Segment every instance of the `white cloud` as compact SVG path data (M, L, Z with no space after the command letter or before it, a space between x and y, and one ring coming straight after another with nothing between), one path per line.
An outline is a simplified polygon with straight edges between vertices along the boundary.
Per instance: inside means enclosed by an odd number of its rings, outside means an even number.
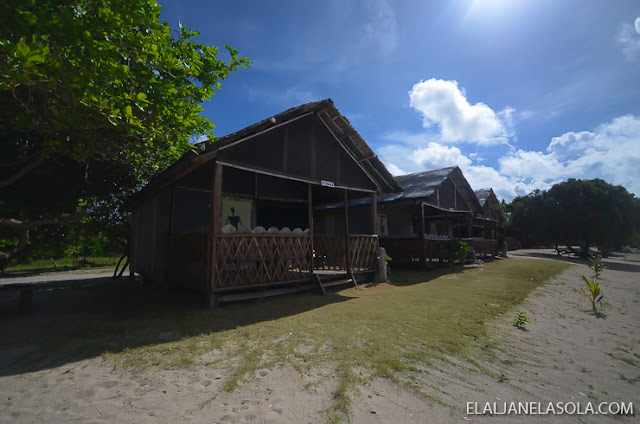
M468 142L484 144L498 144L507 142L507 138L511 136L513 126L512 115L515 109L507 108L498 114L486 104L480 102L473 105L468 102L464 89L459 88L457 81L440 80L432 78L415 84L409 93L411 106L423 114L423 125L428 128L435 124L440 127L440 142Z
M457 165L461 168L473 189L492 187L499 197L509 200L516 196L526 195L535 189L547 189L557 183L570 178L583 179L601 178L614 185L621 185L634 194L640 195L640 115L623 115L589 130L567 132L552 139L544 151L518 150L505 141L512 149L506 149L502 146L484 147L484 149L500 149L502 156L497 159L497 168L479 164L484 160L477 151L464 154L460 147L444 143L452 141L465 142L475 141L479 144L492 144L486 140L515 139L514 118L515 109L507 108L497 114L482 102L471 106L466 99L464 90L454 81L430 79L416 84L410 92L411 105L423 114L425 127L437 123L439 131L412 133L404 131L387 132L384 139L394 142L378 149L382 159L396 175Z
M451 147L430 141L427 148L414 150L410 156L409 159L425 169L434 169L458 165L458 166L465 167L471 164L471 159L462 154L461 150L457 147L453 146Z
M398 167L394 164L393 163L389 163L385 165L389 171L393 176L404 175L408 173L404 170Z
M614 119L597 127L594 131L570 132L553 138L547 149L547 153L518 150L499 159L501 173L505 175L530 179L539 182L549 183L570 178L587 179L600 178L615 185L622 185L635 194L640 194L640 132L640 116L626 115Z
M377 48L382 56L389 55L396 49L398 41L397 30L397 24L394 11L386 0L378 0L365 3L365 11L367 18L362 28L362 37L361 41L364 45L368 45Z
M623 24L618 34L617 40L621 45L622 50L627 60L632 61L640 60L640 16L634 20L634 25L627 24Z
M431 140L438 138L432 135L425 132L415 133L410 132L406 131L398 130L396 131L389 131L383 134L383 138L386 140L414 146L419 147L423 146Z

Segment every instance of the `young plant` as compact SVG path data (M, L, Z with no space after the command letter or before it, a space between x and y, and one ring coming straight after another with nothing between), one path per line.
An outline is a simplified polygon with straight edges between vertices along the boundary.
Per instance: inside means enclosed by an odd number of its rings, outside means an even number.
M599 258L595 258L593 262L590 266L590 267L593 271L595 280L597 280L598 279L600 275L606 267L600 262Z
M529 318L522 311L518 311L518 312L514 318L513 323L513 325L520 329L524 329L526 325L526 324L530 322Z
M603 295L600 294L601 288L601 284L595 279L592 281L588 279L583 275L579 275L585 283L587 289L586 292L584 288L577 290L577 292L585 296L592 304L593 311L597 316L596 303L600 303L601 310L602 308L602 303Z
M590 266L593 272L593 280L590 280L583 275L580 275L586 286L586 290L583 288L576 291L586 297L591 302L594 314L598 314L596 307L596 303L600 303L600 307L602 310L602 302L603 296L601 293L601 285L598 281L600 275L606 267L600 262L599 258L595 258L593 262Z

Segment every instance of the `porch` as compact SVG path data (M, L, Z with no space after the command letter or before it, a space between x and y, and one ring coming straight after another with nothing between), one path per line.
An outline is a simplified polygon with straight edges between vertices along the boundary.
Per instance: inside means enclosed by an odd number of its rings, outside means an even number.
M436 265L452 259L449 246L452 241L461 241L465 243L474 250L477 258L487 257L496 255L498 251L498 243L496 239L473 238L454 238L426 235L422 241L418 237L405 238L387 237L379 239L381 246L385 248L386 252L393 260L393 264L410 265Z
M314 237L306 230L285 228L278 230L272 227L267 231L259 226L250 232L220 234L213 237L206 233L169 237L169 254L172 259L168 265L168 281L174 281L195 291L212 293L214 298L225 293L301 286L309 283L316 285L323 281L350 278L354 280L377 269L379 243L377 235L324 236Z

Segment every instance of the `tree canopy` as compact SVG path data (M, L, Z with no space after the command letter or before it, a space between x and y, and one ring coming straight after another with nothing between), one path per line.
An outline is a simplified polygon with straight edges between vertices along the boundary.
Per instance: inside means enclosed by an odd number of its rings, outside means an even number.
M119 201L190 148L189 140L194 135L206 134L213 139L214 124L201 114L203 102L209 100L230 72L250 65L250 60L238 56L239 52L226 45L227 60L220 59L218 49L197 42L198 33L182 26L173 32L168 24L160 19L160 6L153 0L7 0L0 5L0 202L0 269L26 244L30 230L42 225L75 222L112 214Z
M512 203L512 228L523 244L528 246L552 243L566 245L580 245L582 254L586 255L590 246L596 246L602 251L617 249L630 242L634 232L640 231L640 200L630 193L623 186L614 186L600 179L586 180L571 179L555 185L547 191L537 190L526 196L514 199Z

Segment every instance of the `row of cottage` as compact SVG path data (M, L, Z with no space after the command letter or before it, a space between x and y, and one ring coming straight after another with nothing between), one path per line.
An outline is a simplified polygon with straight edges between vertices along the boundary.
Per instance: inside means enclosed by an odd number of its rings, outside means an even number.
M212 304L243 292L269 289L273 292L300 289L316 282L324 292L325 285L348 278L355 284L378 269L378 247L383 246L396 263L428 264L446 257L445 240L462 238L479 254L497 254L496 234L504 214L492 189L473 192L458 166L393 177L363 139L334 105L331 99L298 106L215 141L197 144L197 151L189 152L152 181L126 204L126 209L133 213L130 253L131 270L160 284L184 287L204 293Z

